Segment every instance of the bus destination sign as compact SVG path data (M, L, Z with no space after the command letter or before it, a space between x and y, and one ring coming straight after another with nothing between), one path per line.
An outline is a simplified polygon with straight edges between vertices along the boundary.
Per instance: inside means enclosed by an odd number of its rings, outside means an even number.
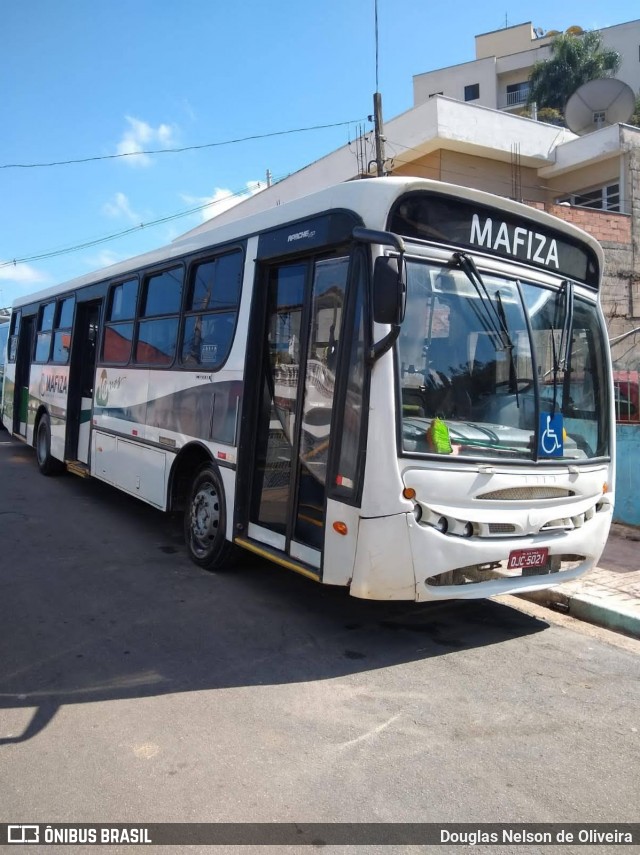
M441 197L436 194L417 191L402 198L391 212L389 230L403 236L433 241L452 242L462 247L482 250L539 267L579 281L593 288L598 288L599 273L597 256L591 249L583 244L574 243L568 235L549 229L530 219L519 217L511 213L461 200Z

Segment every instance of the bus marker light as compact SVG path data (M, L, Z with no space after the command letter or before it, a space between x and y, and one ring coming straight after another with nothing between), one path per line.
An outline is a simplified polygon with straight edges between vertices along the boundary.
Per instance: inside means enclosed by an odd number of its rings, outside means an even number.
M609 490L608 483L604 481L602 489L603 494L609 493L608 492Z
M339 521L333 522L333 529L339 534L346 536L348 533L348 529L346 523Z
M405 487L402 492L403 497L409 500L414 500L416 496L416 492L414 488Z

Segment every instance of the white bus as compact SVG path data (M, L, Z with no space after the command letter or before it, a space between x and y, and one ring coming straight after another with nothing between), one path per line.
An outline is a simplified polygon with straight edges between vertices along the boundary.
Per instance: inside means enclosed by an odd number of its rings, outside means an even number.
M186 546L192 560L206 569L222 568L244 548L325 584L346 586L354 597L421 601L531 591L577 577L595 565L608 537L614 498L614 419L611 363L599 298L603 258L600 246L585 233L536 209L474 190L411 178L387 178L348 182L222 227L201 228L166 247L15 302L12 314L5 377L4 426L35 449L38 465L45 476L66 469L106 482L162 510L183 513Z

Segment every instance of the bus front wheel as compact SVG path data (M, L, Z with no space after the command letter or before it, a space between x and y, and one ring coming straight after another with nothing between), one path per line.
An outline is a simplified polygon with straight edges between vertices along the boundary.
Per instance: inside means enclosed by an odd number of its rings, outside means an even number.
M229 566L235 551L233 544L226 539L226 510L223 484L217 468L210 464L203 467L197 474L192 483L184 514L184 534L189 556L194 563L207 570L220 570Z
M62 471L62 464L51 455L51 430L49 417L47 414L43 414L38 423L36 435L36 457L39 470L43 475L47 476L58 474Z

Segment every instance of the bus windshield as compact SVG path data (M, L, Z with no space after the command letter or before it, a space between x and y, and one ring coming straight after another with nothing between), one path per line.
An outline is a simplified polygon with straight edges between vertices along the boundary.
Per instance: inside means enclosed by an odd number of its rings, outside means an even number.
M402 451L415 454L461 455L467 457L531 460L552 456L540 451L539 426L547 416L558 416L562 439L561 453L552 454L555 459L584 460L609 455L607 420L609 405L606 378L605 342L595 304L573 293L566 283L557 289L484 272L478 281L464 268L412 260L407 261L407 308L398 343L402 417Z

